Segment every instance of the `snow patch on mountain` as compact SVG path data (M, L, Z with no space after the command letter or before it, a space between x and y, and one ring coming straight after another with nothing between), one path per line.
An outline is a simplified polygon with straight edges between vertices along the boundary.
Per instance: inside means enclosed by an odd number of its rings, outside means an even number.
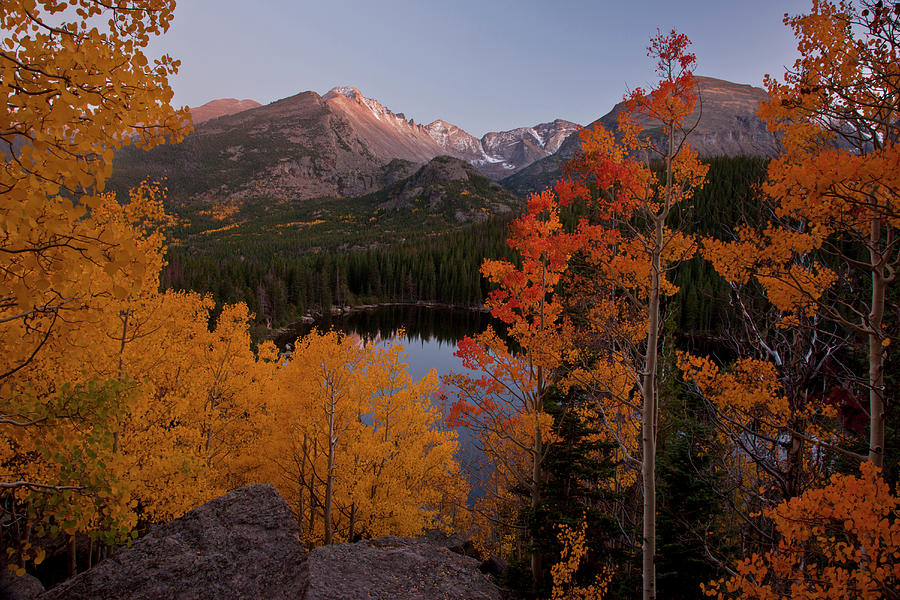
M339 94L351 99L354 99L362 95L357 88L350 86L339 86L334 88L327 93L323 96L326 100L330 97Z
M425 126L425 130L437 144L449 151L451 150L464 155L468 159L475 160L480 156L484 154L480 140L469 134L457 126L442 120L437 120Z
M500 132L488 132L480 140L459 127L441 119L436 120L424 126L407 119L403 113L394 113L378 101L364 96L357 88L350 86L337 86L322 96L326 102L334 98L342 97L362 108L389 129L401 134L407 142L419 148L418 153L427 152L426 148L436 146L445 154L463 159L480 168L487 174L493 176L504 176L558 150L563 140L579 128L577 124L559 119L552 122ZM409 155L403 158L413 158Z

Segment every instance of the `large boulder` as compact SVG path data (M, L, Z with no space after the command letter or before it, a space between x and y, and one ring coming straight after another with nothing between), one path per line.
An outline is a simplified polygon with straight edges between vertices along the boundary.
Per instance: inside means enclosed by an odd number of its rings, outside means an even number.
M40 600L146 599L223 600L251 598L302 598L307 584L306 555L299 541L299 531L288 504L278 494L273 486L256 484L242 488L214 500L169 523L157 527L127 548L122 549L90 570L64 582L40 596Z
M19 576L11 573L4 565L0 564L0 599L13 600L32 600L36 598L44 592L44 588L40 581L32 575L26 574Z
M501 592L478 570L479 561L426 541L407 538L386 537L350 544L342 544L316 548L308 555L309 583L306 600L355 600L364 598L370 600L500 600Z
M250 598L272 600L501 600L500 592L481 571L477 559L455 553L437 541L389 537L363 542L320 547L307 555L299 540L299 530L288 505L271 485L250 485L212 501L167 524L158 527L89 570L66 581L37 597L41 600L124 599L225 600Z

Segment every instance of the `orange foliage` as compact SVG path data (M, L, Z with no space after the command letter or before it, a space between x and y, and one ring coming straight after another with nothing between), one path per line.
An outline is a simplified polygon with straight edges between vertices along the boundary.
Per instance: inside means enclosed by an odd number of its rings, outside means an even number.
M79 0L64 4L53 0L22 1L12 0L0 3L0 25L4 44L0 54L0 87L4 109L0 115L0 139L7 150L0 164L0 250L0 289L6 290L0 298L0 334L18 342L4 347L0 381L39 350L50 328L60 324L61 317L77 318L79 309L98 295L113 292L122 297L122 289L105 290L92 283L89 274L94 266L127 274L145 268L143 254L124 228L108 221L102 207L109 206L109 197L102 194L107 177L111 174L113 150L133 141L147 147L185 135L189 116L187 111L174 112L169 104L172 94L166 78L177 71L178 62L166 56L151 64L142 52L150 38L168 29L175 1L138 0L129 4L128 10L116 10L97 0Z
M182 138L188 128L188 112L172 110L168 76L177 72L178 63L166 55L152 64L143 53L151 38L169 28L174 1L136 0L126 10L98 1L13 0L0 3L0 29L3 33L0 67L4 110L0 114L0 140L6 150L0 162L0 322L0 474L7 501L30 505L33 510L9 523L20 539L33 535L101 529L112 542L135 524L134 499L124 482L129 465L113 451L117 432L128 407L141 395L129 375L104 360L115 341L101 334L130 298L155 288L161 261L161 190L144 183L121 206L103 187L111 171L114 150L133 141L144 147ZM16 559L21 570L25 559L41 557L22 546Z
M730 281L744 283L753 276L763 287L771 303L784 314L785 327L816 314L866 338L868 348L869 430L869 460L881 465L884 449L884 375L887 353L883 348L897 326L886 305L886 292L900 264L896 244L900 215L900 80L900 13L878 2L813 0L810 13L784 17L784 22L794 31L800 56L780 81L768 75L765 82L772 100L761 105L759 113L784 146L783 154L771 161L762 191L773 201L777 222L757 232L742 228L736 241L704 240L704 256ZM819 258L822 254L837 258L826 267Z
M712 583L705 587L705 594L719 598L818 600L856 598L872 600L895 597L900 584L900 521L897 517L900 499L881 478L878 469L868 462L862 464L860 476L834 475L826 487L808 491L767 511L767 516L774 520L781 538L776 548L761 555L756 554L738 563L735 575Z
M677 352L677 366L686 380L694 383L701 395L709 400L716 410L720 441L734 449L720 461L729 468L736 488L735 506L747 513L755 512L758 508L800 492L823 477L823 446L831 448L843 441L835 431L837 408L822 398L801 390L794 399L787 396L781 382L782 372L771 362L754 358L739 358L726 368L721 367L708 358Z

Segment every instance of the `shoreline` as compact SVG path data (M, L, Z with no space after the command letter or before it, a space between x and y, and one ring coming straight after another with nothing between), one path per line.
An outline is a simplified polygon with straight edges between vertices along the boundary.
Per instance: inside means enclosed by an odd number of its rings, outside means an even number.
M489 314L491 310L484 305L478 306L469 306L438 302L416 301L418 302L388 302L347 306L332 306L329 313L332 317L364 312L381 308L398 307L420 307L425 308L479 312ZM311 325L325 316L325 312L318 312L312 313L308 312L293 323L270 329L267 337L271 339L289 332L292 327L297 324Z

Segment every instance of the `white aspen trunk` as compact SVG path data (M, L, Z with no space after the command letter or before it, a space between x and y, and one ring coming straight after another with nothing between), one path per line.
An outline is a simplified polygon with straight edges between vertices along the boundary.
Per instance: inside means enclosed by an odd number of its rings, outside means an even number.
M329 545L333 543L333 533L332 510L334 485L335 471L335 462L336 443L335 422L336 400L334 396L334 392L332 389L328 414L328 428L329 442L327 460L326 493L323 510L324 526L324 544Z
M304 520L305 510L304 495L306 484L305 470L307 447L307 436L304 434L302 453L299 471L298 494L298 513L297 518L300 531L300 537L302 540L304 533Z
M68 574L71 578L77 574L77 555L76 538L74 534L69 536L69 557Z
M674 123L670 123L669 127L666 166L665 203L660 213L652 216L654 235L651 251L651 276L648 304L648 321L647 342L644 359L644 371L641 389L643 398L642 423L643 533L642 564L643 600L656 600L656 578L655 563L656 541L656 460L658 408L658 354L660 307L660 280L662 276L661 254L663 249L665 221L672 204L673 181L672 162L674 155Z
M120 313L122 320L122 329L118 359L117 380L121 382L124 377L124 352L126 341L129 317L131 313L130 308ZM117 405L116 410L116 418L117 424L113 439L113 453L118 453L120 443L122 423L120 412Z
M540 429L539 415L543 408L543 369L539 365L536 369L536 386L532 409L534 417L534 437L533 450L531 504L532 514L535 515L540 504L540 486L542 478L541 464L543 448ZM533 581L536 587L542 579L542 558L536 546L536 539L533 531L530 537L531 545L531 567ZM545 326L545 300L543 296L540 303L539 322L542 331ZM541 289L546 292L546 258L545 254L542 258L542 276Z
M211 446L213 433L212 428L213 416L216 406L217 395L218 393L215 389L210 392L208 401L209 409L209 419L206 427L204 448L206 468L210 468L212 463L211 454Z
M875 252L881 241L881 224L878 217L872 217L870 224L870 262L872 266L872 297L869 324L868 344L869 348L869 409L870 415L869 460L879 468L883 467L885 434L884 427L884 350L881 337L882 323L885 306L885 293L886 283L885 279L884 258Z
M657 370L658 358L657 354L658 338L660 291L660 259L658 245L654 252L651 273L651 285L648 312L648 331L642 387L643 404L642 419L642 466L643 488L643 556L642 560L643 600L656 600L655 552L656 548L656 429L658 411L657 400ZM657 221L657 241L662 239L662 220Z
M534 452L533 460L531 506L533 514L535 515L540 502L541 463L540 460L542 449L542 442L537 411L535 411ZM535 584L539 583L542 577L542 562L540 553L536 546L536 539L532 531L531 540L532 545L531 554L531 567L533 580Z
M354 541L356 514L356 507L354 502L351 506L351 510L349 528L349 533L348 542L352 542Z

